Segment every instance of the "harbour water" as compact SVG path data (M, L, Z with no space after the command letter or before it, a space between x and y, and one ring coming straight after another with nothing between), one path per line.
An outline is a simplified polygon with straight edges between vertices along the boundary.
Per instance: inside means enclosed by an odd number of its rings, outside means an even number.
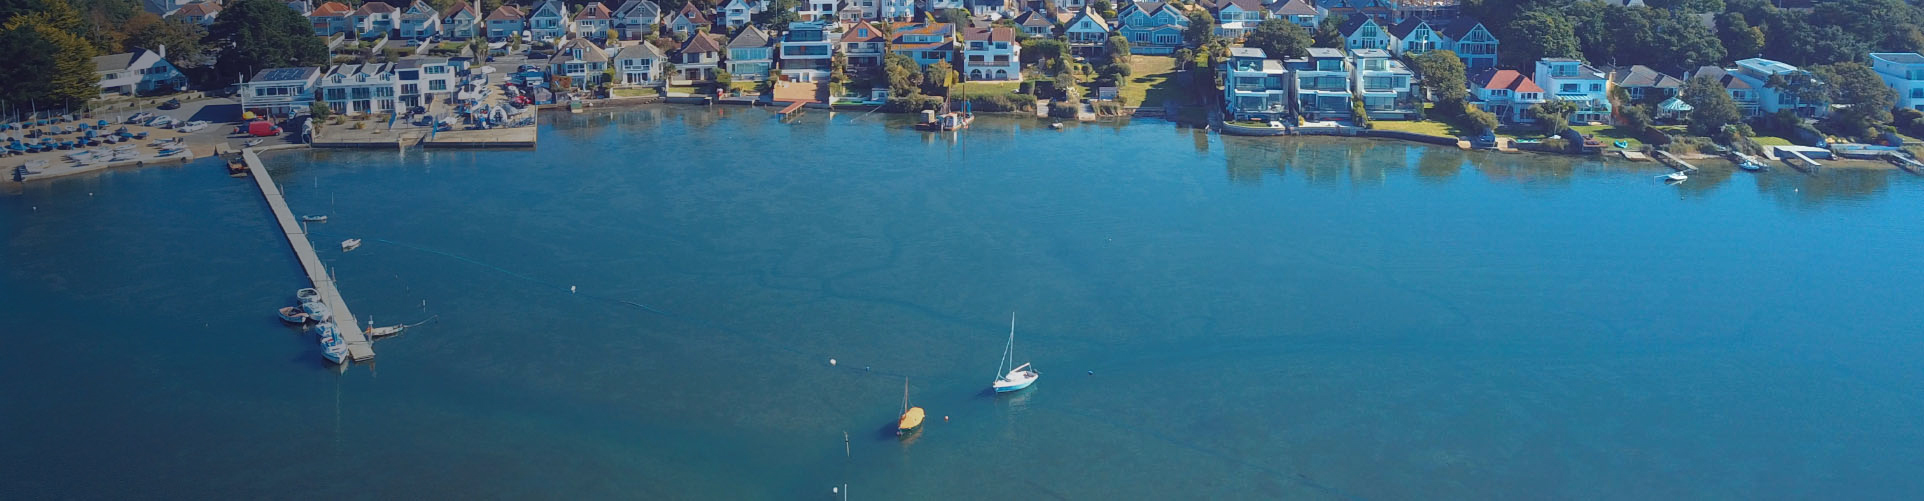
M908 131L905 118L813 111L786 125L759 109L661 106L546 117L537 151L309 151L267 157L295 212L331 216L310 229L357 315L382 325L438 319L380 344L376 361L336 374L310 337L274 318L304 279L254 187L210 163L101 173L28 186L0 197L0 328L9 356L0 373L0 498L303 497L831 499L830 486L850 485L851 499L1700 498L1903 498L1924 490L1924 363L1916 256L1924 252L1924 181L1902 171L1744 172L1710 169L1673 188L1653 180L1662 167L1528 155L1482 154L1387 141L1223 137L1154 120L1050 130L1040 121L992 117L955 136ZM1044 376L1025 393L989 394L1011 311L1018 315L1017 363L1032 361ZM892 435L905 376L930 422L906 441ZM349 237L366 243L345 254L325 244Z

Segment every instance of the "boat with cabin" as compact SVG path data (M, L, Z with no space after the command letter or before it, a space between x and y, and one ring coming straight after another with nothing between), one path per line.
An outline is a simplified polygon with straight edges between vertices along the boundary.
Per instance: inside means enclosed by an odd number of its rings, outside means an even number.
M342 364L347 359L348 351L343 340L341 339L332 323L324 323L317 330L320 336L319 343L323 348L322 355L328 360L337 364Z
M992 387L996 393L1014 392L1030 387L1039 377L1039 373L1031 368L1031 363L1025 363L1017 367L1010 367L1013 363L1013 343L1015 335L1015 318L1012 312L1010 335L997 370L997 377L992 383Z
M362 243L361 239L350 239L344 240L341 244L343 251L351 251L358 248Z
M324 215L305 215L301 217L301 221L305 222L324 223L328 221L328 216Z
M964 110L960 112L950 111L949 103L945 100L940 114L935 110L923 110L923 121L917 124L916 128L926 131L952 131L967 128L972 122L973 118L969 102L964 101Z

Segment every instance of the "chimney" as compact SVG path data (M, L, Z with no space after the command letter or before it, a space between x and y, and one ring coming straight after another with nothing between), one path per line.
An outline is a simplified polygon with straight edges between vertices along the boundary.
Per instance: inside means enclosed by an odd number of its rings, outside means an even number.
M160 44L156 51L159 56L163 59L165 59L167 54L165 44Z

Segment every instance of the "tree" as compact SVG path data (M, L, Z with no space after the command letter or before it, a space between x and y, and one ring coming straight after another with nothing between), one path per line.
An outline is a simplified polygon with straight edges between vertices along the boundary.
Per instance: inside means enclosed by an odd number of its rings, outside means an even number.
M1638 134L1642 134L1655 124L1647 107L1640 105L1627 105L1618 109L1618 113L1622 118L1626 128Z
M1024 65L1045 61L1063 58L1068 52L1068 46L1061 41L1047 38L1031 38L1021 42L1020 60Z
M945 59L929 65L924 68L923 85L927 90L926 94L933 95L947 95L950 88L956 77L956 73L951 65Z
M1688 116L1690 122L1689 130L1692 135L1707 136L1720 132L1724 125L1737 122L1742 118L1740 110L1721 83L1707 75L1701 75L1687 80L1681 90L1681 99L1692 108Z
M1503 42L1503 50L1500 54L1506 66L1515 67L1526 67L1543 58L1576 58L1581 57L1577 40L1571 25L1555 12L1546 10L1536 10L1525 13L1510 24L1508 29L1500 38Z
M831 101L838 97L846 94L846 86L851 80L847 73L847 58L845 53L841 51L835 51L831 59L831 64L828 89Z
M1459 102L1468 98L1466 67L1454 52L1446 50L1435 50L1416 56L1410 62L1420 77L1423 90L1440 102Z
M0 47L6 47L9 54L0 60L0 80L9 84L0 86L0 100L11 109L25 107L32 103L51 103L54 90L52 82L44 77L52 72L57 62L55 57L60 48L29 26L0 30Z
M916 62L908 56L891 52L885 56L881 69L884 81L888 83L892 96L909 96L919 94L919 88L922 82L922 75Z
M1077 100L1077 86L1079 83L1079 77L1072 71L1064 71L1056 74L1054 80L1055 86L1062 94L1062 99L1072 101Z
M516 31L511 33L509 44L509 48L510 52L520 52L522 43L521 35L519 31Z
M137 48L155 50L164 46L167 51L166 59L171 63L184 69L200 67L204 60L200 43L205 36L205 29L200 25L192 23L168 22L151 13L142 13L129 20L122 28L127 36L123 45L128 51Z
M1202 47L1215 42L1217 38L1214 32L1214 28L1217 24L1212 15L1205 9L1191 9L1186 16L1188 20L1188 28L1183 30L1183 36L1185 44L1192 47Z
M1474 105L1465 104L1462 117L1458 122L1460 127L1474 133L1479 133L1485 131L1494 131L1500 124L1499 119L1493 113L1482 110Z
M731 86L733 82L733 75L724 67L717 67L713 73L713 80L718 88L727 88Z
M315 121L323 121L330 117L332 113L332 108L322 101L313 101L309 107L309 111Z
M798 22L802 20L797 10L800 5L799 0L770 0L763 11L751 15L752 23L776 32L784 32L788 30L788 25L793 22Z
M1882 80L1870 66L1857 62L1844 62L1825 66L1816 66L1810 70L1816 79L1825 82L1829 89L1829 102L1840 105L1826 121L1832 129L1842 134L1861 138L1870 136L1876 125L1890 122L1892 118L1891 109L1895 106L1897 95Z
M1131 48L1129 43L1126 38L1120 35L1113 35L1106 39L1105 48L1107 55L1113 60L1126 61L1131 55Z
M1319 24L1313 36L1312 47L1331 48L1343 48L1347 42L1340 32L1340 27L1346 20L1346 15L1332 14L1325 17Z
M224 47L216 64L217 74L222 78L251 73L268 68L320 65L327 62L328 50L317 37L312 36L312 26L298 13L276 0L239 0L227 5L209 29L207 40Z
M73 6L63 1L48 1L41 10L15 16L6 21L6 30L30 30L34 37L53 47L49 58L33 57L28 58L33 65L21 67L20 80L10 80L8 86L35 79L45 80L43 90L30 95L30 100L47 102L73 108L83 108L99 94L98 79L92 59L96 54L96 47L88 40L78 35L82 22ZM45 46L38 42L26 42L26 46ZM21 57L16 52L7 57ZM14 52L13 46L9 45L7 51ZM31 88L41 84L30 84Z
M971 16L968 10L956 8L950 9L944 9L940 11L942 22L951 23L959 28L970 26Z
M1717 17L1716 21L1719 39L1722 44L1729 59L1735 59L1753 57L1761 53L1765 46L1765 35L1762 29L1749 25L1742 14L1734 12L1726 12Z
M605 31L603 42L610 45L620 40L620 34L617 29L610 28Z
M1545 134L1553 136L1558 135L1568 129L1570 116L1576 111L1576 105L1572 102L1559 99L1550 99L1544 102L1533 105L1527 110L1529 115L1537 120Z
M1306 56L1306 50L1314 41L1309 32L1303 28L1285 19L1279 17L1265 20L1258 24L1247 36L1244 41L1244 46L1262 49L1268 57L1274 59L1298 58Z
M1096 0L1087 7L1103 17L1102 19L1115 20L1117 13L1111 2L1104 0Z

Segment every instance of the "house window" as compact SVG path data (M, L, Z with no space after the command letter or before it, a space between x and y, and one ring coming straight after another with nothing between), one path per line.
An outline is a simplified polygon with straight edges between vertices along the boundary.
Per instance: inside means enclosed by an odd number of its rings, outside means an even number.
M1580 84L1562 84L1560 87L1560 93L1576 93L1580 92Z
M444 80L433 80L429 82L429 91L447 91L447 82Z
M1910 90L1910 99L1924 99L1924 88L1915 88Z
M1598 92L1602 90L1602 85L1597 83L1592 83L1594 84L1590 84L1590 92Z
M346 89L333 88L335 89L326 89L325 94L327 100L334 101L346 100Z

